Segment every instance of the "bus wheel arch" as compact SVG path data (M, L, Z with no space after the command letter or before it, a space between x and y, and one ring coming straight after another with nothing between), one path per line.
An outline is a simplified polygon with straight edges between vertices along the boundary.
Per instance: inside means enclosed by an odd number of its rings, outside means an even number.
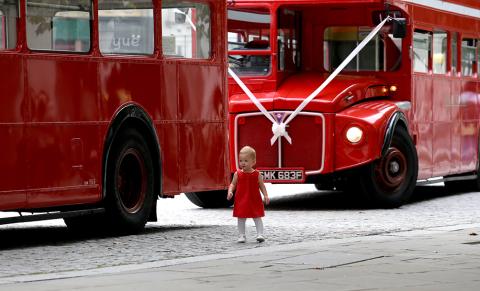
M135 105L127 105L118 112L108 131L103 158L103 203L106 208L106 220L113 226L118 224L118 231L137 232L142 229L147 221L156 221L156 200L161 191L161 163L160 146L153 123L144 110Z
M407 120L403 112L397 111L392 114L386 126L383 144L381 150L381 156L385 156L387 153L390 146L397 127L401 127L407 131L408 134L408 131Z

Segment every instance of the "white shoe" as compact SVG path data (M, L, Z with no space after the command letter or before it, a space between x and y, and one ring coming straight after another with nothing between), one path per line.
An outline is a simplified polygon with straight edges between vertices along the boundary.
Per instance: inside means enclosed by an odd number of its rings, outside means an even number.
M240 235L237 241L239 243L245 243L246 242L246 238L245 235Z
M265 239L262 235L258 235L256 239L257 241L257 242L261 243L265 241Z

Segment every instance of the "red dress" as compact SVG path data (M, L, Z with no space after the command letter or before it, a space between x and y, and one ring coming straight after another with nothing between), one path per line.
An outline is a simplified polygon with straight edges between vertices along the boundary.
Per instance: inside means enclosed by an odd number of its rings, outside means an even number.
M264 216L264 207L259 188L259 184L258 182L260 173L256 170L250 173L243 172L240 169L237 173L237 182L234 203L233 216L240 218L255 218Z

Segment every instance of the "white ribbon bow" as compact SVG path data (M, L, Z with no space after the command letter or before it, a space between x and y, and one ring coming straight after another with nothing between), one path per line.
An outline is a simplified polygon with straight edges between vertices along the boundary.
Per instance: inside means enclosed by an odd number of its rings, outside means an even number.
M286 128L291 121L324 89L348 64L367 44L378 32L386 22L392 19L389 15L371 31L367 36L347 57L325 81L314 91L306 98L302 102L295 110L292 114L290 114L285 122L277 122L241 80L229 67L228 72L251 100L264 115L268 119L272 122L272 130L273 136L271 139L271 145L273 145L277 139L283 136L291 145L292 141L286 130Z
M271 139L271 145L273 145L277 139L281 137L282 136L291 144L292 144L292 140L288 134L288 133L286 130L286 124L282 122L280 124L276 122L272 124L272 131L274 135Z

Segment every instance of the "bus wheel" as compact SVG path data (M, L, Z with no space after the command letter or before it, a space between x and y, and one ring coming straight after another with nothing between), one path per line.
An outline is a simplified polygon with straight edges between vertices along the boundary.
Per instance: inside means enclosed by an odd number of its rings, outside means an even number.
M360 185L363 193L369 201L376 206L388 208L399 207L410 198L416 185L418 170L418 161L415 147L411 138L406 129L398 126L395 130L390 147L385 155L380 159L366 166L359 171Z
M154 170L151 153L145 139L136 131L132 129L127 129L121 133L112 146L111 152L108 158L107 169L105 208L107 219L107 223L112 227L114 231L124 233L135 233L143 230L149 216L155 198L154 191Z
M233 199L229 200L226 199L227 195L227 190L215 190L217 191L195 192L185 193L187 197L191 202L200 207L205 208L227 208L233 206Z

